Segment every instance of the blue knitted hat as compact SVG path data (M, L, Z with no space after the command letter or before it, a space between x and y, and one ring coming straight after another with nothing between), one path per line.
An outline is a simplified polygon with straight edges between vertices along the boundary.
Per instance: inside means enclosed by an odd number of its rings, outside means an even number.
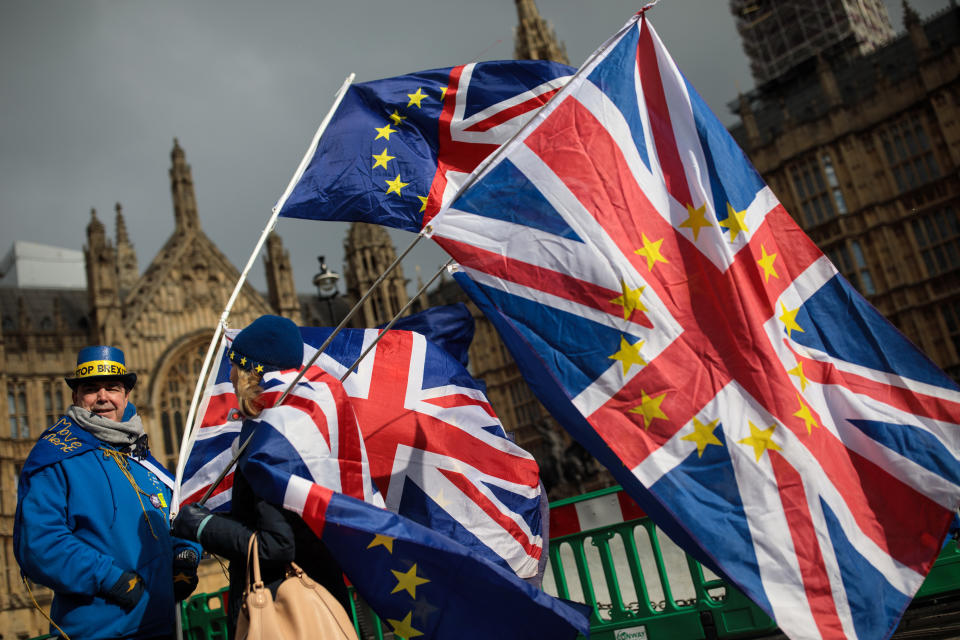
M136 385L137 374L127 371L123 351L114 347L102 345L84 347L78 354L74 377L65 377L66 382L74 391L81 382L108 379L119 379L128 391Z
M261 374L271 371L290 369L299 369L303 360L303 344L300 332L296 324L287 318L271 315L265 315L258 318L240 332L234 340L228 355L231 362L241 368Z

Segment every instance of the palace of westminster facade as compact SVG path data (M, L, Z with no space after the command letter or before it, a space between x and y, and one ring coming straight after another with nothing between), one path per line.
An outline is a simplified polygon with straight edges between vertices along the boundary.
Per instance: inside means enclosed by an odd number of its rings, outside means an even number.
M785 206L857 289L956 381L960 377L960 11L953 0L948 8L922 22L906 5L905 34L889 35L866 52L843 55L841 39L766 79L757 88L731 105L741 118L731 132ZM114 239L94 211L87 226L84 253L87 289L0 288L0 411L9 417L0 439L0 639L38 636L47 626L21 582L11 543L18 471L39 434L71 404L63 376L72 370L78 350L91 343L120 346L139 378L135 402L147 428L155 456L173 469L194 385L210 338L239 273L202 230L184 150L174 141L170 173L174 215L174 233L142 272L117 204ZM486 382L491 403L517 442L537 457L551 499L607 486L612 480L583 449L563 434L530 392L491 325L473 307L477 330L470 350L471 372ZM385 229L354 222L344 242L346 294L329 300L296 292L289 257L278 235L268 238L264 256L268 284L265 295L245 284L231 314L231 326L242 326L264 313L282 314L305 326L337 322L397 255ZM566 60L566 54L530 0L517 0L516 58ZM402 266L392 273L352 324L371 327L387 321L410 300ZM416 301L412 309L467 300L454 282L446 280ZM739 28L758 24L746 12L770 3L730 0ZM224 583L218 565L206 565L201 590ZM34 587L40 605L49 606L51 592ZM772 14L793 3L785 1Z

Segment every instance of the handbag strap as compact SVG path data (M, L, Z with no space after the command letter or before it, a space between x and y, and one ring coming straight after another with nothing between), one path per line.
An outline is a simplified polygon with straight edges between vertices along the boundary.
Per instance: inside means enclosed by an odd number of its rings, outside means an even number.
M246 574L246 578L245 591L249 593L251 584L251 571L252 573L254 587L262 584L259 562L259 555L256 531L250 537L248 544Z

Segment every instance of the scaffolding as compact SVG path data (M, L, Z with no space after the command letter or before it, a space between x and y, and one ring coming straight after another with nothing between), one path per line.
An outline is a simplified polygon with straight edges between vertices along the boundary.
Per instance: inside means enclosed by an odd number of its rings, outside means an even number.
M839 51L851 55L864 55L893 38L894 34L883 0L828 0L820 2L805 0L730 0L730 7L755 79L760 85L779 76L803 61L826 51L835 56Z

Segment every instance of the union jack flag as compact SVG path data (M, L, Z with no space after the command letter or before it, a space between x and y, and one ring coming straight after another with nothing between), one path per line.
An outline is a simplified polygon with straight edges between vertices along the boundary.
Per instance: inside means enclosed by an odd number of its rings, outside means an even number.
M212 369L200 406L201 419L192 439L192 444L179 494L181 505L199 501L212 483L232 459L239 445L255 430L256 436L247 447L245 458L249 469L267 469L261 473L269 478L271 468L282 467L285 471L338 492L381 506L383 502L372 482L363 437L356 420L355 412L340 382L319 368L311 368L292 389L281 405L273 406L296 376L297 370L266 373L262 381L264 410L258 418L243 421L237 410L238 404L230 378L230 362L226 355L237 331L229 331L223 340L219 352L218 366ZM205 504L214 511L229 511L234 469L230 470Z
M437 531L470 548L473 553L508 568L522 579L536 576L544 545L541 535L539 467L531 455L509 440L484 393L482 384L472 378L458 361L418 333L391 329L343 383L360 426L364 462L386 501L387 508ZM237 403L229 377L229 361L221 356L220 370L207 385L198 415L202 416L185 469L181 493L184 503L199 500L230 458L241 423L230 416ZM332 374L338 379L377 336L378 330L342 330L304 377L310 382ZM305 362L330 335L331 329L301 328L305 343ZM206 503L213 510L228 510L232 471ZM334 476L335 484L318 481L321 485L372 502L370 493L337 489L344 484ZM309 455L309 447L291 440L290 458L296 459ZM298 417L291 408L285 418ZM277 423L277 427L289 432L290 427ZM227 345L236 333L228 332Z
M434 239L463 266L458 279L497 327L537 395L570 432L606 464L629 493L682 545L746 592L791 638L887 638L935 559L960 498L960 394L954 384L853 290L795 223L680 72L642 12L611 38L521 133L498 152L471 185L433 219Z
M571 67L548 61L499 61L481 62L355 84L350 87L310 155L309 163L281 209L280 216L324 220L363 221L418 232L451 196L479 163L520 129L575 71Z
M478 509L450 509L446 503L437 505L457 517L466 514L470 529L435 526L441 520L430 514L425 526L408 517L387 511L373 486L355 413L342 385L322 368L313 366L279 406L273 406L296 374L295 370L266 374L263 381L265 409L257 419L245 419L239 431L239 441L249 442L237 465L259 496L300 515L337 558L348 578L397 636L440 639L454 636L479 640L492 637L520 640L538 635L570 639L589 630L586 612L549 596L519 578L503 561L489 562L491 552L479 552L475 537L464 541L463 532L489 540L487 530L506 526L504 516L481 512L491 504L501 505L514 486L490 475L496 471L511 478L533 476L536 484L536 464L523 452L502 444L510 442L483 429L500 427L482 396L450 379L432 393L429 386L438 372L425 367L418 381L424 388L399 396L412 402L410 411L426 417L412 421L402 414L394 421L368 406L365 416L381 416L371 441L399 438L404 444L392 446L397 463L388 475L404 477L435 499L451 489L472 497L479 495ZM220 397L209 394L194 451L206 452L188 462L184 493L189 503L201 495L204 472L218 473L217 461L232 451L215 452L212 445L220 438L238 439L229 414L230 397L220 386ZM400 331L404 338L393 353L388 346L380 348L372 371L355 374L368 382L367 402L385 401L389 411L403 413L404 407L378 395L381 380L387 393L404 393L396 384L397 375L380 371L384 356L415 359L425 351L423 336ZM447 463L444 453L421 429L456 446L473 447L459 462ZM404 508L408 502L424 505L420 496L395 498L401 489L412 493L409 481L404 488L391 485L390 496ZM476 459L488 455L501 457L500 465ZM503 469L508 460L524 469L519 473ZM370 335L362 332L353 336L360 347ZM222 509L230 488L217 494ZM478 481L490 486L467 488L463 484ZM512 521L511 535L525 525ZM471 416L472 409L486 417Z

